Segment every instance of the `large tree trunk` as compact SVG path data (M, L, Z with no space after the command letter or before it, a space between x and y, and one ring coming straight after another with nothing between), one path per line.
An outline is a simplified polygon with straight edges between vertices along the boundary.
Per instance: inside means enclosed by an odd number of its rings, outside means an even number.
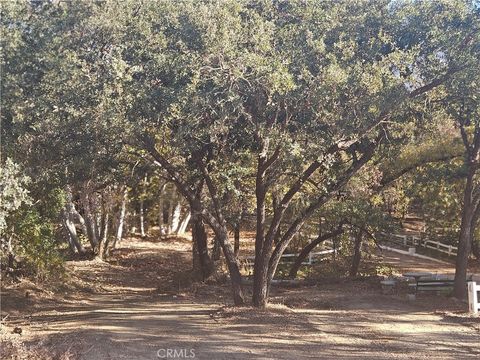
M360 263L361 259L361 249L363 237L363 231L361 228L356 235L354 245L354 249L352 259L351 267L349 273L350 277L355 277L357 276Z
M264 149L259 156L257 169L256 182L256 202L257 206L256 211L256 228L255 249L254 272L252 301L254 306L262 308L266 306L267 300L267 288L268 252L264 252L265 240L265 207L266 209L265 200L266 196L265 173L267 169L264 165L266 161L266 152L268 148L268 143L263 145Z
M329 239L340 235L343 231L341 226L335 230L329 233L324 234L320 234L318 237L313 240L303 248L293 264L290 270L289 275L290 278L295 278L302 264L312 250L317 246L323 242Z

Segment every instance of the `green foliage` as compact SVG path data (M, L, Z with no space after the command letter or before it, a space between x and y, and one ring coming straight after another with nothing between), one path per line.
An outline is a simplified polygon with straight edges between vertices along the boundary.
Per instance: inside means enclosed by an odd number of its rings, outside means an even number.
M0 167L0 236L7 227L7 218L23 204L30 204L31 199L26 188L30 182L30 178L24 175L20 169L19 165L14 163L9 157Z
M59 252L57 241L55 239L55 225L42 216L33 208L26 208L20 210L14 217L14 238L16 243L15 252L22 260L22 265L26 267L26 270L38 279L44 280L52 278L62 278L64 271L64 262L63 258Z
M440 168L428 175L436 186L420 181L421 173L385 190L385 183L420 165L459 154L459 139L448 129L438 141L439 124L460 113L473 119L466 127L471 138L471 125L478 120L479 14L471 2L459 0L425 1L257 1L253 0L199 1L158 0L145 2L108 0L99 2L80 1L8 2L2 5L1 66L2 145L6 154L13 157L31 178L30 195L39 204L16 215L15 234L47 257L54 256L53 226L64 203L63 187L101 189L129 182L132 198L144 200L147 208L155 205L156 187L162 181L176 181L191 191L208 176L214 185L199 194L208 211L218 202L224 219L232 223L256 209L256 174L259 157L279 156L265 175L267 217L273 216L277 204L312 162L322 163L292 198L280 227L279 236L318 199L330 199L313 215L331 229L344 219L353 227L366 227L371 233L386 229L387 224L418 202L436 218L447 218L459 212L448 180L436 181L434 174L450 171ZM0 231L8 226L6 219L27 201L27 179L12 162L1 169L2 203L0 207ZM349 168L372 149L374 153L367 166L349 175ZM175 171L148 162L153 148ZM336 199L335 184L345 178L350 181ZM315 225L307 224L304 238L318 231ZM21 245L26 258L36 259L27 246ZM149 184L141 183L148 173Z

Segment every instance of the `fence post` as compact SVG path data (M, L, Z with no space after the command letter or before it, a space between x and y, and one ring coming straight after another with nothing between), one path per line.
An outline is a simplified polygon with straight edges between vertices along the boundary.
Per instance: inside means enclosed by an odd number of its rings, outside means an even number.
M476 282L468 282L468 288L469 308L469 312L472 314L477 314L479 309L478 299L477 288Z
M405 234L403 238L404 239L403 243L404 241L404 246L407 246L407 237Z
M448 255L451 255L452 250L452 246L450 244L448 247Z
M313 264L312 263L312 254L310 251L309 256L309 265Z

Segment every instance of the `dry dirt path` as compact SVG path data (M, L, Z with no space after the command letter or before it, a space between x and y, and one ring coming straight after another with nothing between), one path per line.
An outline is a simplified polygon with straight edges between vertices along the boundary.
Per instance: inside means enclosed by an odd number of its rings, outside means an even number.
M111 263L84 261L74 263L77 283L84 286L86 291L67 294L63 302L37 303L29 316L12 316L10 326L19 325L24 329L22 339L30 346L41 346L48 349L51 354L70 354L70 359L131 359L192 358L193 353L196 359L424 359L478 359L480 355L480 319L469 318L444 310L455 308L458 304L442 302L436 305L431 299L410 303L400 296L383 296L378 288L362 282L348 282L340 284L275 290L273 301L290 305L275 305L267 312L227 308L219 301L207 295L213 291L217 297L224 296L228 286L204 286L188 292L186 281L177 273L184 269L190 258L189 244L183 241L157 242L130 239L117 253ZM87 287L93 280L98 284L93 290Z
M399 273L414 272L429 272L435 274L447 274L453 277L455 273L455 265L453 261L449 262L445 261L441 262L432 261L427 259L411 256L387 250L382 250L377 252L377 253L382 259L384 263L390 265ZM480 281L480 272L477 265L477 267L471 267L469 273L473 275L473 279L478 282Z

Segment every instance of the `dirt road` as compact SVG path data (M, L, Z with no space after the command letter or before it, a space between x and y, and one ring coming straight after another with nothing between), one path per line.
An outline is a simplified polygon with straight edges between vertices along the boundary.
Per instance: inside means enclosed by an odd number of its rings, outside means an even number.
M278 303L266 311L253 311L249 308L235 309L224 306L229 301L228 286L210 285L190 286L181 274L190 258L190 247L187 241L160 242L131 239L115 254L113 262L84 261L71 264L75 269L77 292L68 292L62 300L43 301L32 296L31 304L18 313L14 311L15 303L8 303L9 294L4 294L10 315L8 329L18 326L24 331L19 336L29 348L46 349L53 358L78 359L171 359L175 358L218 359L418 359L426 358L447 359L478 359L480 355L480 319L467 317L454 311L465 306L446 299L425 298L412 303L400 295L382 295L379 288L369 283L352 281L339 284L305 287L295 289L281 288L274 290L273 302ZM98 286L92 289L88 286L94 278ZM223 297L224 303L214 298Z

